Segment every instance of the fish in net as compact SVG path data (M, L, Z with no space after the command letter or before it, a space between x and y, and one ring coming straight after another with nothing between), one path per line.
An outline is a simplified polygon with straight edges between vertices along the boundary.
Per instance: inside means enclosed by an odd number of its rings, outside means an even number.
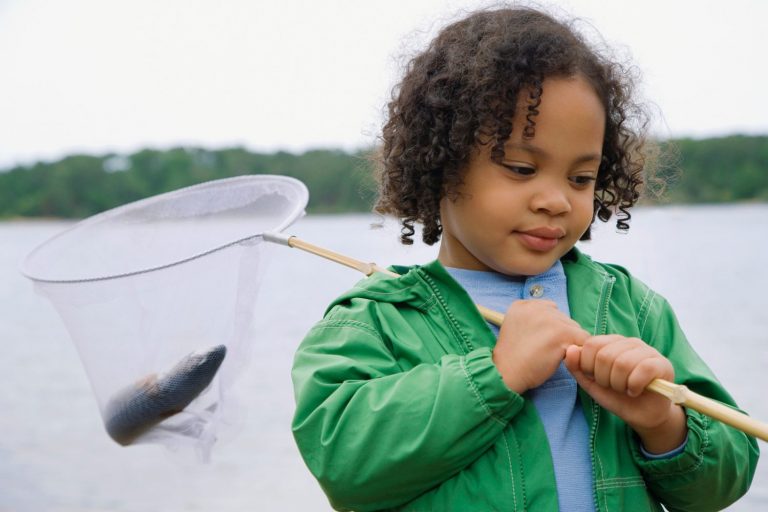
M85 219L39 245L22 261L22 273L33 281L36 291L52 302L70 335L88 377L109 437L121 444L158 443L174 450L191 446L206 460L215 442L236 433L246 412L235 385L249 362L256 337L252 331L257 298L268 254L264 233L279 233L304 215L309 193L302 182L285 176L251 175L207 182L134 202Z
M209 386L225 357L227 349L223 344L206 351L194 352L185 357L175 366L166 373L158 375L152 374L139 381L120 390L110 399L105 408L104 418L105 428L114 441L124 446L130 444L149 429L173 415L182 411Z

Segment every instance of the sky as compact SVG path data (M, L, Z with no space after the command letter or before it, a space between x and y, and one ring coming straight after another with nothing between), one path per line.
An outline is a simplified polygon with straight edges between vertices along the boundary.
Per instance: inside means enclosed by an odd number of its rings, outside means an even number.
M477 0L284 0L267 2L259 0L0 0L0 169L41 160L53 160L72 153L128 153L144 147L201 146L211 149L239 145L258 151L302 151L315 148L355 149L372 145L381 126L386 103L408 57L421 50L441 27L475 8L498 4ZM707 137L738 133L768 134L768 69L766 65L768 1L760 0L613 0L554 0L538 3L560 16L581 18L580 25L591 38L602 37L618 54L631 59L641 72L643 96L655 106L654 134L661 137Z

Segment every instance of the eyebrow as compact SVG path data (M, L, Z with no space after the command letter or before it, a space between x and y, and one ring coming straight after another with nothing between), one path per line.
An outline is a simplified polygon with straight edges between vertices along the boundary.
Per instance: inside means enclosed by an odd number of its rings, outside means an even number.
M544 156L548 156L548 153L543 149L537 146L524 142L522 143L510 143L506 144L505 148L522 150L537 155ZM574 164L579 164L594 161L600 162L602 158L601 154L593 153L589 153L581 155L574 159Z

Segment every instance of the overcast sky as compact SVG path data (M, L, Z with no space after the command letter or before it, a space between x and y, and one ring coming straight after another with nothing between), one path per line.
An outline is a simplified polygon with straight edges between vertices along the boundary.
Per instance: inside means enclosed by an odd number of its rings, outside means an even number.
M464 11L490 3L473 0L390 0L382 1L218 0L0 0L0 168L42 159L49 160L74 152L129 152L145 146L200 145L213 148L236 145L267 151L282 149L297 151L320 147L356 148L372 144L382 121L382 109L399 73L402 57L422 48L437 29ZM663 136L711 136L735 133L768 133L768 29L768 0L648 0L616 1L562 0L542 3L560 13L582 17L613 46L629 53L644 75L644 93L663 113L654 130Z

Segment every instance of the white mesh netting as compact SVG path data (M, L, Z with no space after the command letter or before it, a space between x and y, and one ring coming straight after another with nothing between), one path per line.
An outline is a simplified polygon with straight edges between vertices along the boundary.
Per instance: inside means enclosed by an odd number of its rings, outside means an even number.
M301 182L287 177L256 175L214 181L164 194L111 210L82 221L36 248L22 264L22 272L34 281L37 290L53 302L77 348L96 397L108 433L119 443L160 443L172 448L192 446L206 459L214 442L237 424L242 415L229 390L249 360L254 307L264 261L261 233L282 231L302 215L308 199L307 189Z

